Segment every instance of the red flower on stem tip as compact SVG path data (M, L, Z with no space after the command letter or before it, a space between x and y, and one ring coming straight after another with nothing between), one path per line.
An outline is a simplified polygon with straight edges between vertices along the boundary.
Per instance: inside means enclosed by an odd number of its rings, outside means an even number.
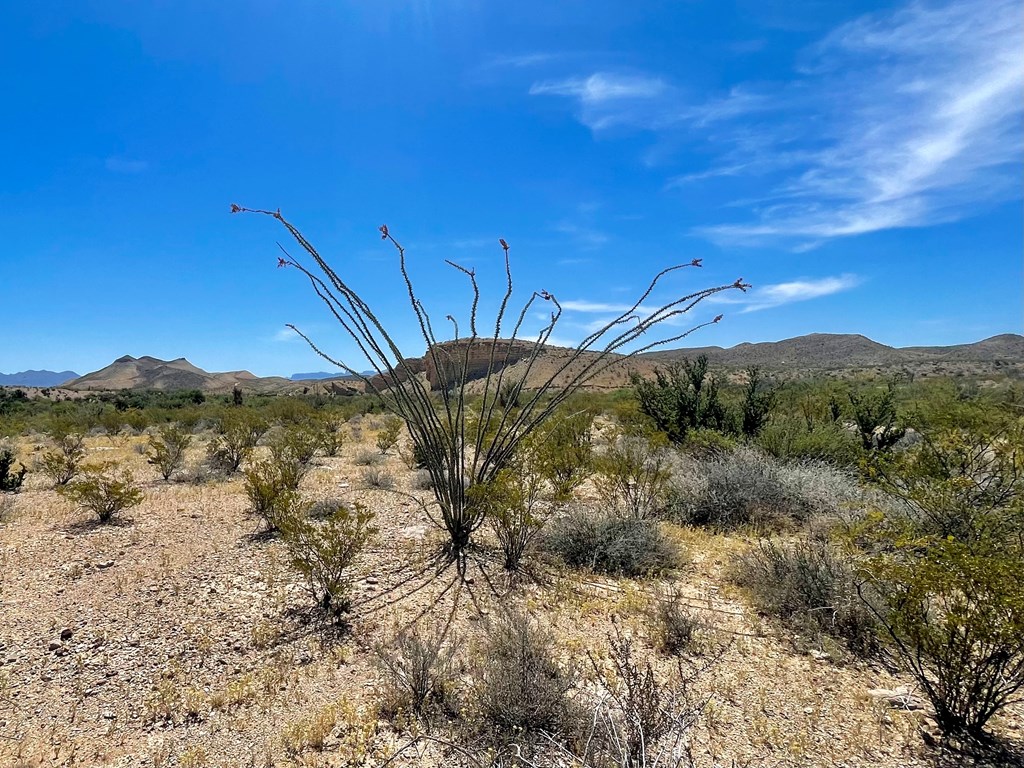
M552 300L553 296L545 290L541 290L538 295L544 300L548 301Z
M278 260L277 267L280 268L288 266L288 262L283 258L279 257Z
M691 261L690 266L699 267L703 266L702 265L702 258L696 258Z
M379 226L379 230L382 234L382 239L387 239L389 235L387 224Z
M230 212L234 214L239 212L243 209L239 205L232 203L230 207Z
M736 282L732 286L741 290L741 291L746 292L746 290L749 286L743 283L743 278L738 278Z
M725 316L720 314L714 318L712 322L717 323L720 322L723 318Z
M502 238L499 238L499 242L501 246L506 252L509 250L509 246L506 241Z

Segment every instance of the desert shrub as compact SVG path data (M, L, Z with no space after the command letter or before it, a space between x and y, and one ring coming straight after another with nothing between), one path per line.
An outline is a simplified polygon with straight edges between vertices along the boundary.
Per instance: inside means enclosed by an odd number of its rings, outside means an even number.
M682 331L675 325L687 312L707 297L729 290L745 290L749 286L741 281L695 291L651 310L640 307L645 299L655 293L661 278L686 267L700 267L700 259L663 269L656 275L638 301L589 334L560 364L531 381L530 372L540 373L536 365L561 316L561 305L548 291L532 291L518 312L510 306L513 284L508 242L502 241L505 290L494 319L493 334L481 333L478 314L481 296L476 272L449 260L448 264L469 281L472 292L468 313L447 314L454 331L454 343L445 343L434 334L443 325L432 320L418 296L406 267L406 252L385 225L380 228L382 238L396 249L401 277L432 368L441 376L443 385L438 392L414 370L373 310L280 211L255 210L233 205L231 210L271 216L289 232L307 257L315 263L315 272L287 254L279 264L301 272L367 358L375 374L372 378L315 348L341 370L362 380L367 392L377 396L385 407L405 421L414 443L423 449L438 509L437 522L448 537L441 555L464 576L472 537L486 521L482 511L466 496L469 486L488 483L515 455L521 442L553 414L560 405L612 365L653 348L677 340L718 319ZM515 410L502 406L505 372L512 361L520 367L515 378L534 384ZM550 319L531 342L519 338L525 321L536 316L539 306L551 307ZM482 382L480 395L468 404L469 385ZM469 318L468 333L460 333L456 316ZM667 336L654 332L676 317ZM466 364L470 359L488 361L483 369Z
M306 468L311 463L322 443L322 435L315 425L307 423L301 423L282 427L266 441L272 456L276 461L293 461Z
M101 523L107 523L117 514L141 503L144 498L143 492L136 484L132 473L126 468L119 467L115 464L106 464L85 469L79 478L57 489L61 495L84 510L95 514Z
M319 500L310 504L308 513L310 517L322 520L332 516L340 509L346 506L345 502L340 499L333 498Z
M12 470L17 455L11 446L0 444L0 492L15 492L19 491L27 473L25 465L19 462L20 470Z
M645 380L636 375L632 377L633 390L641 411L653 420L658 430L664 432L673 443L683 443L690 429L703 428L732 432L732 420L724 404L720 401L718 379L708 375L708 357L701 355L694 361L686 360L663 369L656 369L654 380Z
M677 567L681 561L680 552L662 531L659 523L653 519L619 515L614 513L585 510L572 510L565 516L553 521L545 538L545 547L557 555L568 565L616 575L631 576L646 576Z
M756 366L751 366L747 368L742 400L740 408L740 430L746 437L756 437L762 430L767 422L776 403L777 399L776 393L770 383L766 381L761 370Z
M662 597L654 602L651 612L652 623L655 631L656 643L659 650L668 655L676 656L691 650L696 646L698 631L702 623L685 604L679 591L675 589L669 589Z
M8 523L13 514L14 506L14 499L8 495L0 494L0 524Z
M267 531L276 531L280 526L281 521L289 517L300 502L298 489L303 475L303 467L296 461L289 458L272 457L252 462L243 472L245 492L250 504L250 511L263 520Z
M393 416L386 416L383 424L377 435L375 443L382 456L385 455L393 448L397 445L401 432L403 424L402 420Z
M671 678L663 679L656 674L650 662L638 659L631 639L616 626L613 633L608 638L608 663L604 664L590 654L592 666L607 695L598 705L592 720L603 732L599 749L609 764L626 768L645 768L658 765L681 765L683 757L688 754L688 735L704 710L706 702L694 692L694 684L702 670L685 671L680 660Z
M218 433L208 446L207 458L210 465L229 474L236 472L249 457L261 438L269 428L267 422L256 414L242 407L225 412L218 423Z
M377 452L366 450L362 450L355 455L353 459L354 463L359 466L372 466L380 464L384 461L383 456Z
M883 451L890 449L904 436L906 429L897 423L896 380L891 379L883 392L873 391L849 392L848 396L852 407L852 413L864 449Z
M482 718L500 733L513 734L542 731L555 734L571 729L572 705L568 695L572 685L572 674L560 666L555 659L555 642L553 634L527 615L517 610L509 610L501 614L489 627L486 641L475 659L473 692L476 708Z
M873 558L867 567L877 599L868 599L890 640L896 660L913 676L933 705L938 725L947 733L985 741L988 722L1014 701L1020 701L1024 680L1024 561L1019 544L1000 547L981 547L946 538L922 548L917 544L892 555Z
M316 424L319 435L319 445L325 456L330 457L338 456L347 439L344 429L345 420L339 416L330 415L321 418Z
M606 499L628 514L638 518L652 516L662 504L669 487L669 455L667 449L642 435L626 434L613 439L605 450L594 458L595 475L594 484Z
M433 479L429 471L421 469L416 471L413 475L410 481L411 487L415 490L431 490L433 487Z
M362 472L362 481L366 487L382 490L393 490L396 484L394 476L386 470L378 467L369 467Z
M37 469L50 479L54 488L66 485L77 476L86 453L84 445L84 436L79 433L68 432L55 439L57 445L41 454Z
M879 649L878 626L874 616L858 595L858 579L852 562L824 537L806 537L788 545L766 540L737 559L732 568L732 579L748 591L757 607L762 611L781 620L785 625L818 643L825 634L842 642L853 653L863 656L871 655Z
M304 579L308 593L319 610L339 624L350 609L350 594L353 582L351 566L370 538L377 532L373 524L373 513L357 503L354 507L343 507L321 522L310 519L305 506L294 507L278 523L292 565Z
M698 428L689 431L685 440L681 445L681 449L688 455L703 459L710 459L719 457L729 453L736 449L737 443L735 439L715 430Z
M520 461L499 473L491 482L474 486L470 492L475 497L474 501L482 506L500 544L504 558L503 567L508 571L520 571L524 556L536 539L541 530L545 517L541 502L542 478L527 463Z
M436 711L450 712L454 710L455 655L458 647L443 627L436 626L428 631L418 624L395 635L390 642L375 646L376 663L384 684L382 711L391 717L405 712L424 719Z
M168 481L174 472L182 467L187 449L192 441L192 436L176 425L168 425L161 428L156 435L149 437L148 462L156 466L164 480Z
M855 466L864 455L864 451L856 435L845 429L836 421L812 422L809 429L806 421L796 418L776 418L763 429L757 439L757 444L770 455L782 460L814 460L831 463L840 466Z
M982 537L1014 536L1024 530L1024 424L991 433L972 433L962 429L947 429L925 437L916 447L894 458L887 464L875 464L881 470L880 483L885 490L902 500L906 521L915 535L970 541Z
M558 417L554 417L541 427L529 440L523 452L532 469L551 485L553 493L553 500L557 503L563 503L571 499L574 491L589 477L593 470L592 422L594 417L589 411L579 411Z
M827 465L811 463L783 464L756 450L745 448L707 462L692 462L676 472L665 513L669 519L688 524L708 526L722 531L749 525L761 529L777 529L795 521L802 521L814 516L838 516L858 501L860 493L855 479L850 475Z

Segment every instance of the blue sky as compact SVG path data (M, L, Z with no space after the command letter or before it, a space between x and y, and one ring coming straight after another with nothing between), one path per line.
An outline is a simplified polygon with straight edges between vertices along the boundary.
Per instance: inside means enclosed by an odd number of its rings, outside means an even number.
M772 340L813 332L861 333L889 345L960 343L1022 329L1022 109L1024 105L1024 19L1016 2L839 3L766 0L723 2L333 2L1 2L0 61L5 72L5 118L0 125L0 316L7 332L0 348L0 372L34 368L93 370L124 354L187 358L207 370L249 369L262 376L325 369L325 364L282 327L294 322L335 355L360 363L299 273L275 268L283 231L271 218L229 215L229 204L281 209L394 329L407 354L422 354L393 255L376 230L384 222L408 250L412 275L435 318L466 315L468 288L442 261L447 257L477 270L486 296L496 297L502 280L500 236L510 242L518 295L551 290L567 308L554 337L569 343L638 295L663 266L700 257L705 267L675 275L654 298L663 299L743 277L754 289L693 310L694 324L724 311L723 322L689 337L694 346Z

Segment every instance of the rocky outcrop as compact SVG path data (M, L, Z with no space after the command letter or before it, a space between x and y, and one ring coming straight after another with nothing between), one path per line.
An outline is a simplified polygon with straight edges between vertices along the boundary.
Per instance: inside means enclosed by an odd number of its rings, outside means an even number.
M510 366L530 355L534 348L534 342L502 339L478 339L463 339L437 344L425 358L426 375L432 389L439 390L451 385L460 379L462 370L465 366L467 381L485 377L489 368L493 349L493 372L499 371L506 365Z

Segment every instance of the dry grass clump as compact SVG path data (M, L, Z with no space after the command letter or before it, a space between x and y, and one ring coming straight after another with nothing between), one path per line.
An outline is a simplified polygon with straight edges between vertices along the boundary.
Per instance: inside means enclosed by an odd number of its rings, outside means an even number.
M682 556L677 546L662 530L658 521L641 517L625 516L613 511L585 509L575 509L552 522L544 538L545 548L559 556L568 566L621 576L641 577L663 572L682 565Z
M837 517L855 504L860 496L855 479L849 474L826 464L814 463L784 464L753 448L741 448L710 460L695 460L682 463L673 478L673 487L665 515L681 523L706 526L725 531L748 526L763 530L775 530L816 517Z
M732 568L734 581L748 591L759 609L779 619L787 626L805 636L812 643L819 646L826 637L837 639L856 655L869 656L879 651L878 622L858 593L858 579L851 561L824 537L806 537L788 544L766 540L737 559Z
M369 467L362 472L362 481L365 487L380 490L393 490L397 484L394 475L383 468L375 467Z
M389 642L375 646L376 662L383 687L381 702L381 712L391 719L406 713L426 721L434 713L454 713L456 708L454 686L457 666L455 657L459 646L443 626L428 630L418 624L393 636Z

